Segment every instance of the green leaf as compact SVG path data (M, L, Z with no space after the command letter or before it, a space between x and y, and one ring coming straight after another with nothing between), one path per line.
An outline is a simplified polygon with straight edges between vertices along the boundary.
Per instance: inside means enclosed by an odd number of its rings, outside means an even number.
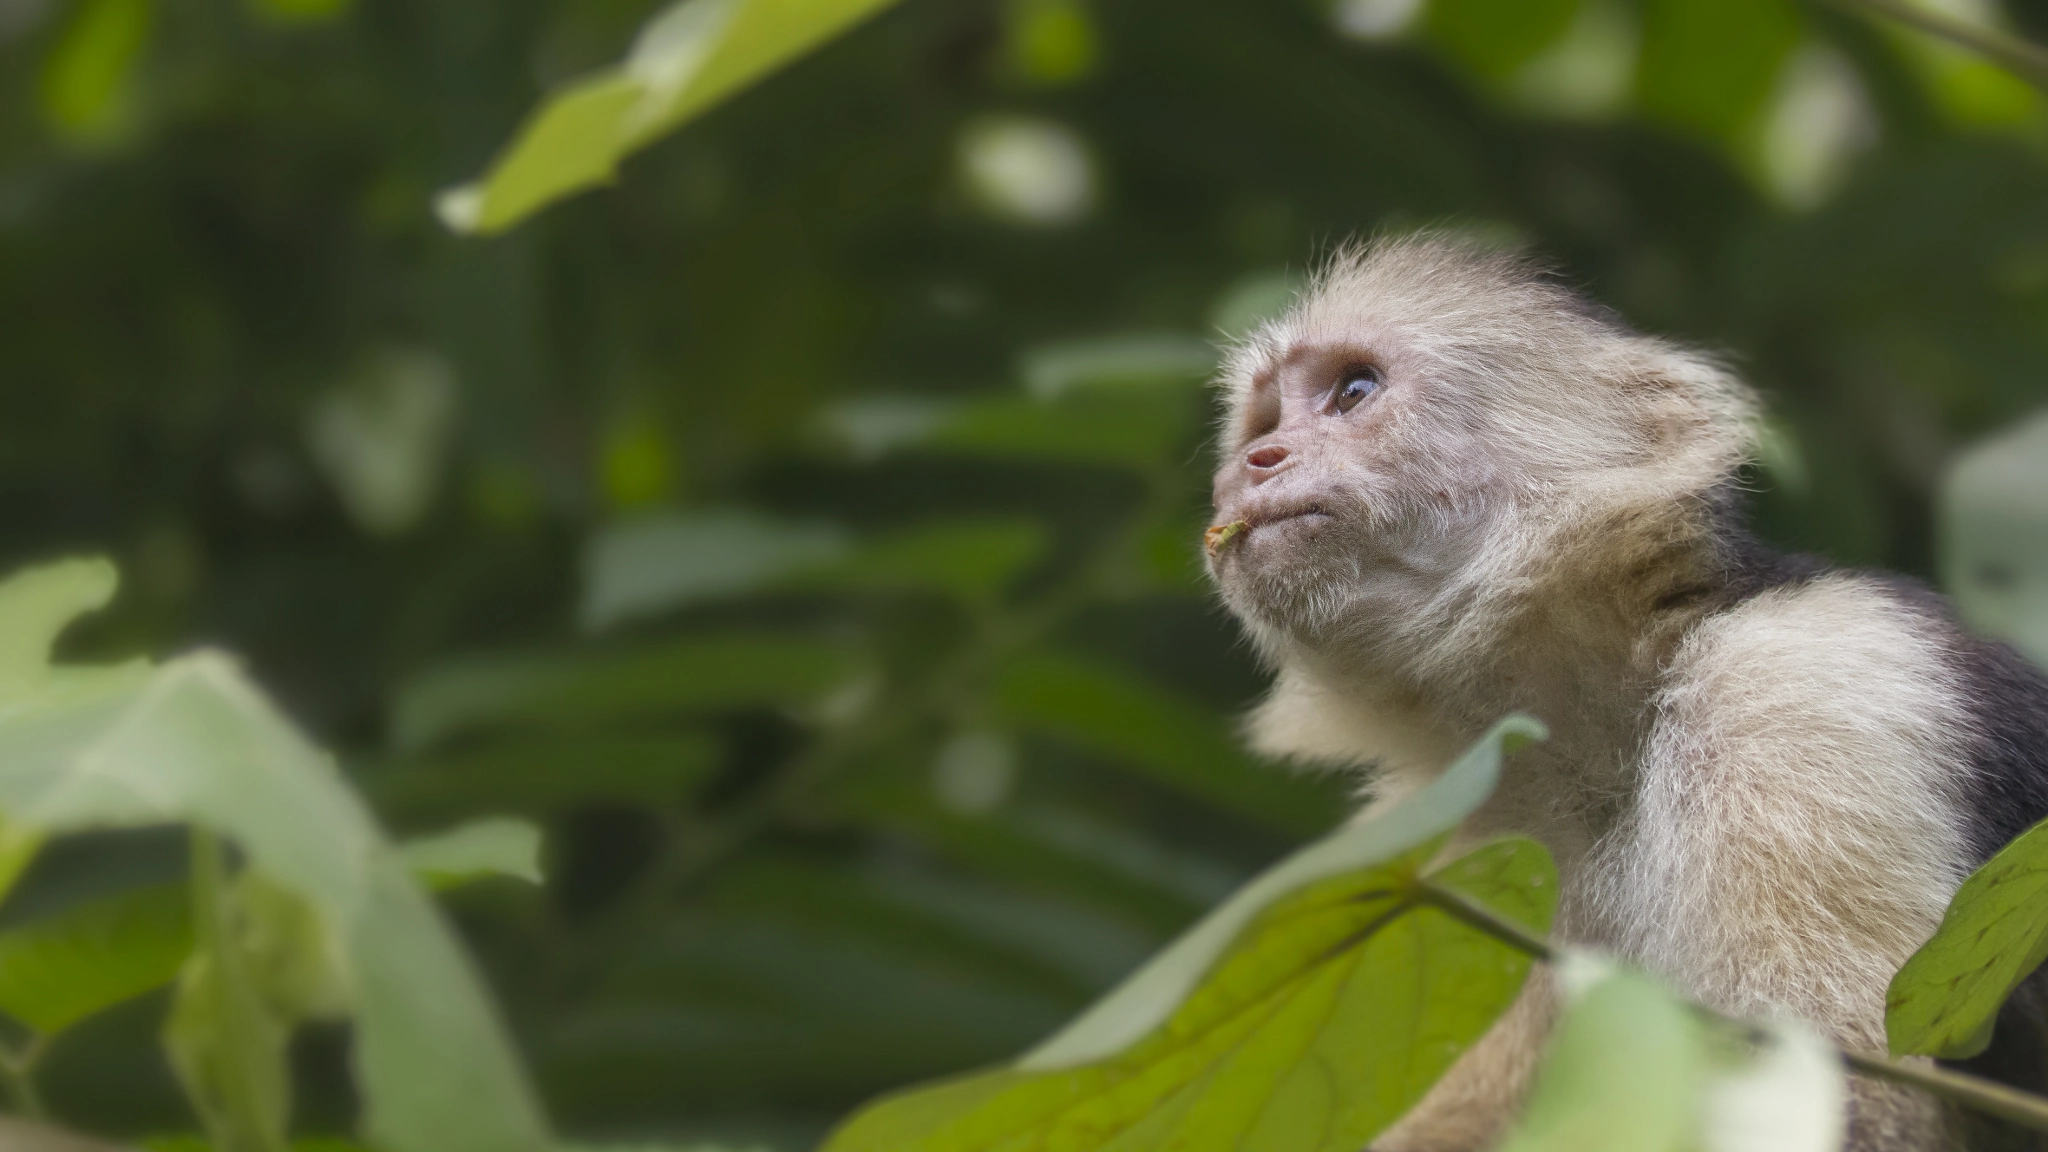
M529 822L501 817L478 819L433 836L408 841L399 848L410 869L430 888L438 890L451 888L493 876L508 876L537 885L544 882L539 860L542 837L540 830Z
M1690 1152L1706 1065L1701 1031L1688 1009L1654 980L1632 971L1610 970L1590 977L1591 986L1563 1016L1548 1047L1532 1097L1515 1135L1504 1144L1501 1152ZM1600 962L1582 957L1580 964Z
M661 11L646 24L624 64L578 80L550 99L526 124L480 182L444 192L440 204L443 219L456 230L488 234L505 230L544 206L575 192L609 182L621 160L780 66L809 51L889 4L893 0L684 0Z
M539 1152L550 1144L546 1125L501 1025L448 928L327 756L309 743L222 656L202 652L157 666L50 667L0 714L0 813L46 834L188 821L236 840L250 867L314 908L329 931L355 1010L355 1064L372 1140L396 1152ZM0 584L0 621L30 619L46 635L62 627L62 618L35 618L22 602L36 595L32 580ZM191 1011L216 1017L240 1011L200 972L193 994L215 1000Z
M1802 21L1789 0L1652 0L1646 5L1642 53L1637 74L1637 100L1646 114L1715 141L1743 147L1778 83L1781 70L1802 37Z
M924 446L960 454L1029 461L1154 469L1178 462L1197 413L1197 392L1159 394L1145 390L1082 390L1051 404L1023 397L986 400L957 408L920 440Z
M1450 56L1482 78L1501 81L1561 37L1571 25L1583 0L1432 0L1425 17L1428 34Z
M840 561L795 577L796 586L840 587L903 591L932 591L950 594L969 604L988 603L1004 592L1023 570L1044 556L1047 533L1037 524L967 521L923 525L865 543Z
M2019 836L1967 879L1954 896L1937 931L1895 975L1888 990L1886 1023L1889 1047L1897 1055L1923 1054L1958 1060L1981 1053L1990 1042L1999 1009L2015 987L2048 958L2048 822Z
M1433 839L1374 866L1351 869L1292 888L1230 933L1229 945L1169 1016L1132 1043L1086 1027L1068 1030L1012 1068L885 1099L856 1116L826 1144L827 1152L951 1152L1032 1146L1080 1149L1166 1147L1199 1151L1256 1148L1264 1152L1354 1152L1406 1111L1518 995L1531 963L1527 956L1419 899L1422 864L1438 845ZM1541 929L1549 921L1556 881L1547 853L1532 841L1515 839L1485 847L1427 879L1497 905ZM1133 982L1157 979L1155 964ZM1416 988L1446 991L1418 997Z
M83 1018L172 981L192 949L188 903L181 886L137 890L83 904L55 916L0 933L0 1010L46 1036L60 1032Z
M1422 850L1457 826L1489 796L1497 783L1502 757L1546 733L1531 717L1513 715L1503 719L1426 789L1370 821L1348 825L1299 850L1248 884L1073 1024L1026 1058L1028 1062L1065 1063L1112 1055L1165 1021L1243 927L1281 896L1327 878Z
M392 737L400 749L417 749L458 733L492 725L532 726L593 724L686 711L708 711L748 705L812 703L851 680L859 664L845 647L811 640L764 634L732 634L604 653L576 653L469 658L435 668L403 682L395 697Z
M114 596L118 580L114 566L102 558L66 560L26 569L13 575L0 590L0 704L36 687L44 678L57 636L79 616L104 607Z
M1173 788L1290 833L1316 833L1327 829L1337 811L1328 792L1311 780L1260 765L1242 752L1232 731L1210 713L1110 667L1067 655L1039 652L1016 661L1001 674L995 692L995 704L1006 723L1054 735L1120 761Z
M1039 400L1052 400L1077 389L1197 383L1214 373L1217 362L1215 348L1205 340L1176 333L1123 335L1039 346L1026 352L1020 360L1019 375L1029 395Z
M154 0L87 0L79 6L45 63L41 79L40 95L44 118L55 131L77 143L100 143L120 133L131 106L133 74L151 35L155 19Z
M1706 1018L1650 977L1599 955L1567 952L1556 969L1569 1003L1548 1045L1527 1110L1500 1152L1835 1152L1843 1145L1847 1092L1839 1055L1810 1031L1796 1024L1743 1025Z
M589 543L583 557L584 589L578 617L585 629L601 630L629 618L660 613L702 599L752 590L778 577L840 557L850 547L845 531L828 524L785 521L745 510L711 510L634 518L602 529Z
M753 512L718 511L648 517L604 530L585 552L585 591L579 614L586 628L602 629L629 618L673 610L712 597L772 589L864 589L940 591L977 604L996 596L1022 568L1044 553L1044 532L1034 525L973 522L925 525L855 546L841 529L825 524L783 521Z

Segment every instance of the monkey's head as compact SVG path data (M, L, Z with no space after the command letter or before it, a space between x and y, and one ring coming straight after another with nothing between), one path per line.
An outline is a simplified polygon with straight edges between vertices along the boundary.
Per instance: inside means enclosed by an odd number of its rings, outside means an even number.
M1670 533L1676 515L1728 480L1748 452L1754 420L1751 392L1708 358L1627 330L1525 260L1438 233L1347 248L1328 265L1290 313L1253 333L1233 351L1220 378L1227 399L1214 492L1216 525L1244 524L1213 550L1209 564L1227 603L1270 654L1335 645L1426 645L1499 624L1507 601L1564 565L1641 552L1646 534Z

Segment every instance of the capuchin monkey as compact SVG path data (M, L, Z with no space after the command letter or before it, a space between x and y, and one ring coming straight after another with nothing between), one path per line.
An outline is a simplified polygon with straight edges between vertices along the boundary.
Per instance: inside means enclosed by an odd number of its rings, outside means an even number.
M1844 1046L1883 1050L1886 985L1933 931L1963 877L2048 811L2048 682L2008 648L1967 634L1936 595L1909 581L1767 552L1742 527L1736 494L1759 424L1756 396L1716 358L1627 328L1523 259L1434 233L1352 247L1335 258L1290 313L1246 337L1228 359L1210 567L1224 600L1278 676L1248 725L1254 747L1298 762L1369 769L1370 813L1417 791L1505 712L1526 711L1546 722L1552 737L1511 757L1496 793L1458 834L1469 841L1515 832L1539 839L1556 857L1563 889L1554 936L1636 961L1700 1003L1741 1018L1802 1018ZM1377 1152L1475 1152L1495 1144L1518 1109L1555 1009L1551 982L1543 976L1405 1119L1374 1143ZM1848 1146L1856 1152L1955 1148L2012 1133L1970 1129L1924 1094L1860 1078L1852 1086ZM2029 984L2005 1010L1992 1049L1964 1067L2037 1091L2048 1088L2040 989Z

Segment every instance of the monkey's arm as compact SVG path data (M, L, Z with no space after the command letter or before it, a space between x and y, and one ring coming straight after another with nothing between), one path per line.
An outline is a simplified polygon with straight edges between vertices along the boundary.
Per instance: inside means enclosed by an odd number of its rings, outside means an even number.
M1882 1049L1885 990L1896 969L1933 931L1969 863L1964 833L1971 735L1967 702L1937 630L1869 580L1839 575L1764 593L1705 620L1687 639L1669 670L1642 762L1634 810L1600 846L1586 880L1587 917L1594 936L1674 982L1682 992L1732 1015L1806 1018L1839 1042ZM1854 1148L1927 1147L1925 1108L1867 1086L1857 1092Z

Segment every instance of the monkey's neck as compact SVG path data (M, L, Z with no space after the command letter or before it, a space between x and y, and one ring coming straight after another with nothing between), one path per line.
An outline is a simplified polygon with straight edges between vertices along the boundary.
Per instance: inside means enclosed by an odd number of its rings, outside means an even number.
M1474 819L1471 830L1482 834L1521 833L1545 841L1568 876L1619 817L1633 788L1640 749L1654 721L1661 674L1687 631L1725 597L1731 577L1726 532L1698 506L1658 518L1633 515L1582 527L1582 536L1477 595L1440 651L1392 648L1306 653L1296 676L1357 721L1357 736L1378 769L1374 793L1390 799L1421 787L1502 715L1522 711L1543 720L1550 740L1515 756L1495 795Z

